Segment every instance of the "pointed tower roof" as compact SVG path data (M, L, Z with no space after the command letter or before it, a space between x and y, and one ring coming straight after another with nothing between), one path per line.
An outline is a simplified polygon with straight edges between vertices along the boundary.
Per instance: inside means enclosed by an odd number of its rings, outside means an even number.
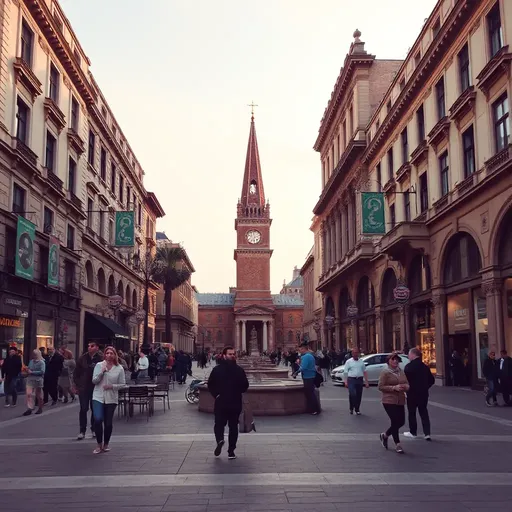
M265 207L265 198L258 147L254 118L254 114L252 111L250 130L247 151L241 198L240 202L243 207L250 205Z

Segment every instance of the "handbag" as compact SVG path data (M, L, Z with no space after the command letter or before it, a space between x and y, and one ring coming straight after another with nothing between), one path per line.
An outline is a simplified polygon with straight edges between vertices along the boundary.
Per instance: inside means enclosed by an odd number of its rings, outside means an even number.
M317 371L316 371L314 379L314 384L316 388L319 388L324 381L324 379L322 375Z
M248 401L244 396L243 401L243 406L242 411L239 418L239 433L248 433L252 431L256 431L252 410Z

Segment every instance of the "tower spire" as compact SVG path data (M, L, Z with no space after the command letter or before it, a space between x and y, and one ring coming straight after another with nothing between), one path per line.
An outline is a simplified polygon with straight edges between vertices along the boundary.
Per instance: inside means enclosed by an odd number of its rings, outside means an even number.
M241 200L240 201L242 207L254 206L255 207L264 208L265 204L265 198L258 147L254 118L254 109L257 105L253 102L249 105L251 108L251 120L245 167L242 188Z

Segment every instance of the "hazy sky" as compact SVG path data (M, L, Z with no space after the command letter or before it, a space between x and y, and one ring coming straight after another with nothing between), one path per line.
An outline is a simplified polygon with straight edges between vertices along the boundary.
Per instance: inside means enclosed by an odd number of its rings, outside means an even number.
M237 200L240 196L249 128L251 99L258 104L255 117L266 197L270 200L272 218L271 245L274 250L271 269L271 283L274 294L280 290L283 279L290 280L294 265L301 267L313 243L310 227L313 207L320 193L320 173L319 156L312 148L318 132L319 123L356 28L360 29L368 52L380 58L404 58L436 2L401 0L169 0L59 0L92 64L91 70L146 173L145 187L156 193L167 215L156 227L173 240L183 243L196 270L192 280L201 292L226 292L235 282L233 251L236 241L234 227Z

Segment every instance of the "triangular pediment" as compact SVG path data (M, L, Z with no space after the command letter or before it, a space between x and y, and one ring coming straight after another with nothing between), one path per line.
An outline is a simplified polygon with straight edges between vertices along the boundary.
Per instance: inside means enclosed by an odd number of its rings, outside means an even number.
M272 314L275 312L270 308L257 305L250 305L241 308L235 311L235 314L242 314L251 316L255 316Z

